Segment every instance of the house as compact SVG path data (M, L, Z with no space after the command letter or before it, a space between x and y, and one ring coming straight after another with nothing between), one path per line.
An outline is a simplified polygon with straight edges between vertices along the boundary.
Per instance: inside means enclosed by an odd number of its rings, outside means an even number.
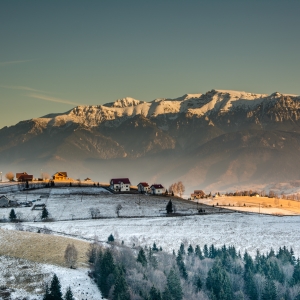
M191 194L191 199L199 199L204 197L205 195L205 193L201 190L194 190L194 193Z
M129 179L127 178L115 178L110 180L110 189L111 189L117 192L126 191L130 191L130 186L131 184Z
M57 172L52 176L53 178L53 180L66 180L68 179L67 174L67 172Z
M165 192L165 188L160 184L153 184L152 186L151 184L150 191L151 189L151 194L156 195L160 195L164 193Z
M9 207L10 205L10 200L5 196L0 196L0 207Z
M138 187L138 191L141 193L148 193L150 188L148 183L144 182L140 182L137 186Z
M21 182L32 181L33 181L33 175L29 175L25 172L21 172L23 173L16 173L16 177L17 181Z

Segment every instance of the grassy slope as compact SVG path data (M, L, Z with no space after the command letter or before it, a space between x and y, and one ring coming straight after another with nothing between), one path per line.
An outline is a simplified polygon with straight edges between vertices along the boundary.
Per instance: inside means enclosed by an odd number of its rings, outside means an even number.
M65 267L64 252L68 244L73 243L78 251L78 266L84 265L87 261L86 253L89 246L88 242L52 235L34 233L21 231L7 230L0 229L0 255L6 255L12 257L21 258L36 262L52 264Z

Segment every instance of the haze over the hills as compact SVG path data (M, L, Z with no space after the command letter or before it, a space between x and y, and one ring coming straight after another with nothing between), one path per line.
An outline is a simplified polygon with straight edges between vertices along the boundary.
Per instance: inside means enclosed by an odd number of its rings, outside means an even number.
M78 106L65 113L49 114L40 118L22 121L12 127L5 127L0 130L0 160L3 170L26 171L38 177L41 170L50 174L56 171L68 171L70 177L81 178L90 177L96 181L107 181L112 177L125 176L130 178L134 185L140 181L159 182L168 186L172 181L183 180L188 190L195 188L224 190L239 186L296 180L300 178L300 163L298 158L300 147L300 96L276 93L270 95L222 90L212 90L204 94L188 94L175 99L156 99L150 102L146 102L128 97L107 104L95 106Z

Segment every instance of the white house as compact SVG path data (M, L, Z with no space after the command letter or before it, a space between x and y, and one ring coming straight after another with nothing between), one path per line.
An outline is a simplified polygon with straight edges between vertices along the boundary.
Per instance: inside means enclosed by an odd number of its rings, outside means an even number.
M138 191L141 193L148 193L150 188L148 183L144 182L140 182L137 186L138 187Z
M155 184L151 185L150 189L152 194L156 195L160 195L164 193L165 192L165 188L160 184Z
M115 178L110 180L110 188L115 191L117 192L126 191L130 191L130 186L131 184L128 178Z

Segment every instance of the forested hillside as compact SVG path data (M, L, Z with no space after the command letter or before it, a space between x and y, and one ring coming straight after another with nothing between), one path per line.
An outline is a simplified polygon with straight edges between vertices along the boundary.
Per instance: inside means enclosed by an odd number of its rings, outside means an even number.
M109 299L164 300L199 299L230 300L234 299L239 300L245 299L254 300L300 300L300 259L296 260L292 249L282 247L276 252L272 249L266 254L261 254L258 250L254 259L247 252L242 254L237 252L234 246L217 248L213 245L209 246L205 245L203 249L198 246L187 245L181 244L180 248L172 254L167 253L154 243L152 247L138 248L133 245L129 247L114 244L112 235L110 236L111 248L104 249L96 244L91 245L89 252L89 260L92 270L92 274L103 295Z

